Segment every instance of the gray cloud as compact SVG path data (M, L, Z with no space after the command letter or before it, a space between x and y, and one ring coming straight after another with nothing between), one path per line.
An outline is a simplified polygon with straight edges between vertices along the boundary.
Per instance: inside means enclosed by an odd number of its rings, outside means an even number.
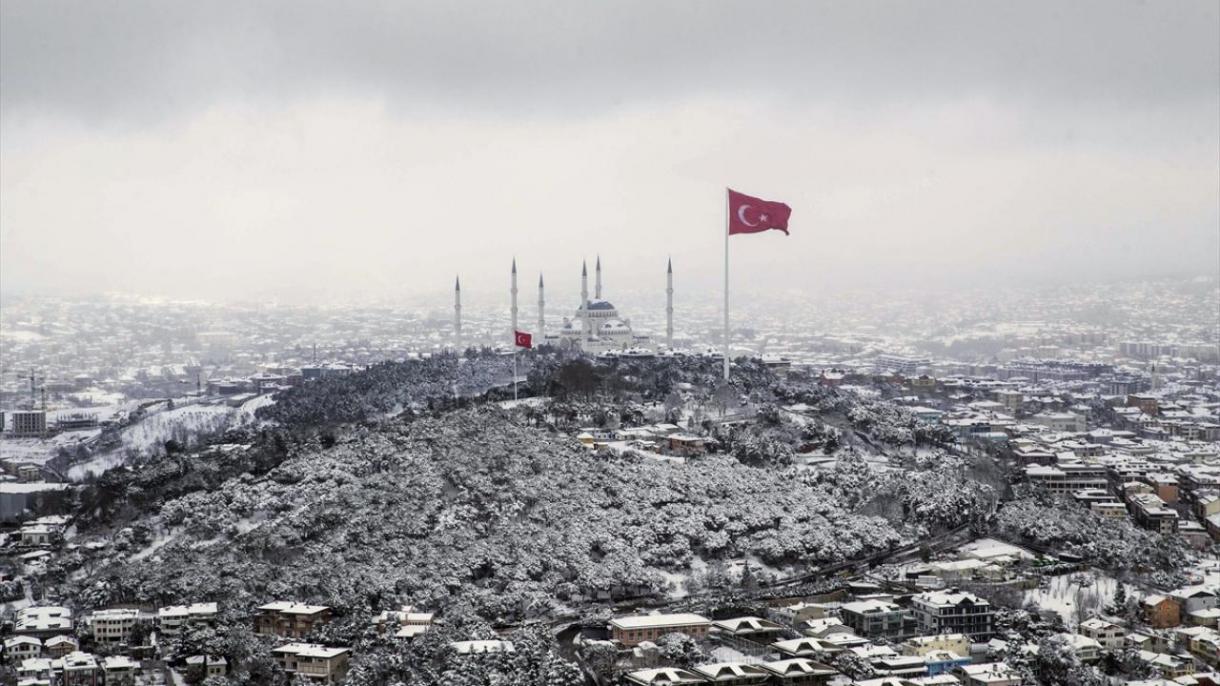
M0 12L0 287L24 290L113 288L196 296L391 294L449 283L454 270L495 275L514 252L532 269L564 270L600 249L623 283L653 278L652 259L673 253L686 281L714 285L719 261L719 189L726 184L786 200L796 208L792 239L740 241L733 264L759 283L803 287L850 283L1066 279L1215 269L1220 243L1220 16L1215 2L504 2L500 3L76 2L6 0Z
M340 92L391 99L398 107L466 107L473 113L540 115L598 111L644 99L653 101L707 94L778 101L847 101L866 108L968 93L1057 105L1096 102L1113 106L1152 105L1201 100L1214 105L1220 68L1215 2L1093 2L948 2L673 2L331 3L303 2L119 3L11 1L0 7L0 76L5 110L46 109L91 121L176 115L221 99L274 100Z

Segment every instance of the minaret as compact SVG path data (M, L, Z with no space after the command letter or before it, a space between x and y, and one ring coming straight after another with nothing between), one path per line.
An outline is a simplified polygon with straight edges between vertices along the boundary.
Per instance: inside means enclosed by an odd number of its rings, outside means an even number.
M540 272L538 283L538 322L536 335L541 339L545 331L545 309L544 286L543 277Z
M589 333L591 321L589 315L588 307L589 303L588 290L588 285L587 262L582 260L581 291L581 302L582 328L586 341L589 337Z
M600 261L600 255L598 255L596 259L595 274L595 293L594 297L599 300L602 299L602 271Z
M515 347L515 333L518 329L518 303L517 298L518 294L517 275L517 266L514 258L512 263L511 278L511 308L512 330L509 335L513 341Z
M462 333L460 277L455 277L454 306L454 347L460 354L461 350L461 333Z
M673 282L672 259L669 259L667 267L667 301L666 314L667 318L666 329L666 338L667 346L671 351L673 348Z

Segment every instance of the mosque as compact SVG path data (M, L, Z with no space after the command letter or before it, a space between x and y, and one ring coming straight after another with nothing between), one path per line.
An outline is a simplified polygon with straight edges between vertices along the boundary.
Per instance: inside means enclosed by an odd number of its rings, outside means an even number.
M532 331L536 344L546 344L579 349L592 354L613 354L617 352L641 354L656 352L659 344L651 334L634 331L629 318L621 317L614 305L603 297L602 267L599 255L595 264L594 296L590 299L587 264L582 264L580 303L570 317L564 317L559 331L548 331L546 326L544 281L541 273L538 282L538 316L536 328ZM673 349L673 270L671 260L667 265L667 294L665 347ZM519 330L518 307L517 268L514 258L511 271L511 331ZM455 331L459 340L461 335L460 285L455 283Z
M589 298L587 265L582 264L580 304L571 317L564 317L562 326L557 333L544 333L545 342L557 345L578 348L587 352L598 353L621 350L656 350L652 335L637 332L633 329L629 318L621 317L614 305L603 297L601 264L598 256L595 266L595 282L593 298Z

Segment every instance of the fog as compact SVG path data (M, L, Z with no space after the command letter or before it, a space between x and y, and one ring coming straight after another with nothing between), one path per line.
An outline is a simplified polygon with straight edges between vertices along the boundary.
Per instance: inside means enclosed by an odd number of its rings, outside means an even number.
M530 285L539 270L565 284L575 281L582 259L606 261L608 287L658 281L670 256L687 293L714 292L722 271L725 186L792 205L791 237L774 232L732 238L733 280L748 289L921 288L1050 283L1220 271L1220 16L1215 2L880 3L506 2L474 7L449 3L69 3L13 0L0 4L0 290L6 294L120 291L175 297L320 302L442 293L459 272L468 289L501 289L513 255Z

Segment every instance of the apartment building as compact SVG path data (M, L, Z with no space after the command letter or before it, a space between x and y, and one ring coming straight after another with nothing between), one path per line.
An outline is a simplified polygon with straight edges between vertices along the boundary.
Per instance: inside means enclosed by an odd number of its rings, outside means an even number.
M992 636L994 610L989 602L972 594L954 589L943 591L936 591L919 594L912 597L912 612L922 634L962 633L975 641L986 641Z
M279 601L260 606L255 619L255 633L294 638L303 638L316 626L328 622L333 617L331 608L324 606L317 606L285 601Z
M346 676L351 650L347 648L334 648L316 644L290 643L274 649L272 653L280 667L288 674L308 679L323 684L335 684L341 682Z

